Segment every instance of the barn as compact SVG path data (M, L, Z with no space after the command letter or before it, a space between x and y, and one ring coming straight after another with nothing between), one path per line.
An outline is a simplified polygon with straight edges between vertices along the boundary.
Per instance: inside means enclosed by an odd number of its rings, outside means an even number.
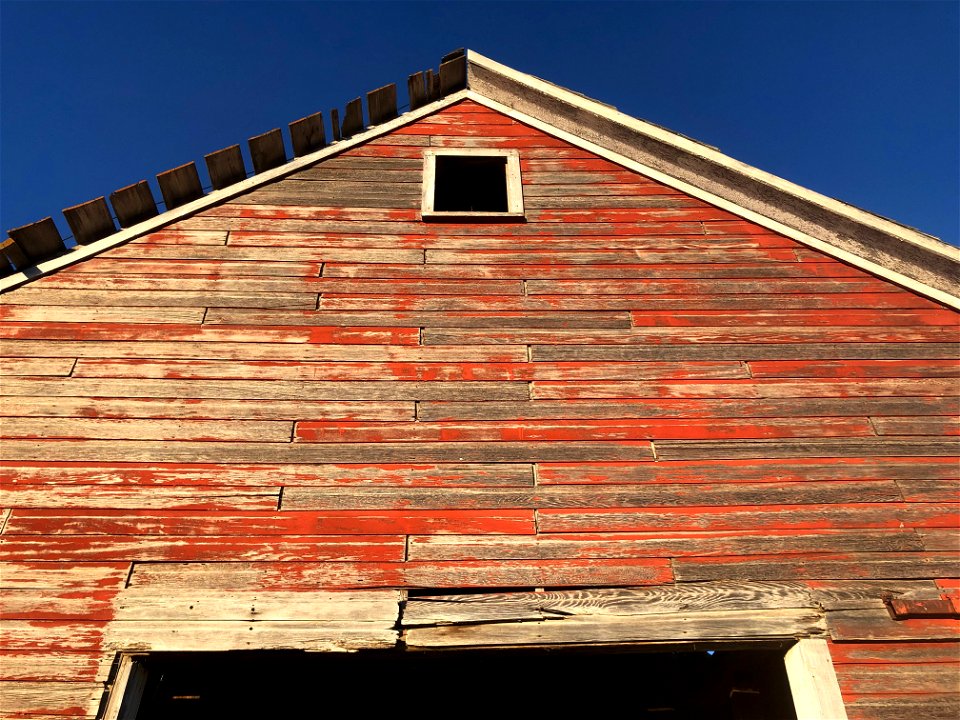
M437 713L469 702L482 712L501 712L520 696L541 712L568 712L578 696L598 713L623 712L651 718L954 719L960 712L960 535L958 531L958 252L933 237L774 177L707 146L471 52L458 51L408 80L409 109L400 115L395 85L290 124L287 136L279 128L249 140L251 170L237 145L207 155L208 193L193 162L157 175L162 207L145 181L64 211L74 238L64 241L50 218L11 231L2 246L2 429L0 714L4 718L126 718L303 717L336 707L397 711L406 692Z

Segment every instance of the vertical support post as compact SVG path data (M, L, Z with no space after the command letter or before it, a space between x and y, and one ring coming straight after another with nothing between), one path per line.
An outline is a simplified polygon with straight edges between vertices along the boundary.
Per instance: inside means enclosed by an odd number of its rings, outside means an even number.
M848 720L826 639L804 638L788 650L784 658L787 675L797 715L801 720Z

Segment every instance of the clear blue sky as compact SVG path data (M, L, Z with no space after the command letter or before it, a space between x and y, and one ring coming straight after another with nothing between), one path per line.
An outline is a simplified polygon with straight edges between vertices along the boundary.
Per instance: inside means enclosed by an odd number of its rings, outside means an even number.
M0 2L0 6L0 118L0 227L5 230L52 215L66 232L60 210L191 160L201 161L203 155L319 110L326 111L387 82L404 84L408 73L435 66L443 54L461 45L717 147L731 156L815 190L958 243L960 180L960 2L525 3L467 2L374 3Z

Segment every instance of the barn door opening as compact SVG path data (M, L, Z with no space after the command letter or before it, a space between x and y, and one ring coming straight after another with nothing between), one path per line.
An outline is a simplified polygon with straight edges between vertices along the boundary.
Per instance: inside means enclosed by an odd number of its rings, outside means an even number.
M710 718L714 720L794 720L796 716L784 660L786 645L762 644L747 649L722 647L657 650L635 646L612 647L410 652L375 651L352 654L287 652L157 653L139 658L139 703L125 702L119 717L129 720L290 717L313 717L330 712L395 713L415 699L420 711L430 715L465 710L494 717L509 713L517 702L539 715L563 716L586 707L595 718L627 713L632 717L662 720Z

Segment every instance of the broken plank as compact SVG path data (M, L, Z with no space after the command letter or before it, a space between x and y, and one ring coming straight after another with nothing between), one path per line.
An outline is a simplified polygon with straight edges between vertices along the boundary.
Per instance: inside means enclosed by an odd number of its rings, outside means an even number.
M689 612L628 617L601 617L577 616L539 622L499 623L407 629L404 635L406 646L413 649L490 646L558 645L601 643L701 641L765 637L794 637L798 635L820 635L824 627L822 615L818 611L807 609L778 609L774 610Z

